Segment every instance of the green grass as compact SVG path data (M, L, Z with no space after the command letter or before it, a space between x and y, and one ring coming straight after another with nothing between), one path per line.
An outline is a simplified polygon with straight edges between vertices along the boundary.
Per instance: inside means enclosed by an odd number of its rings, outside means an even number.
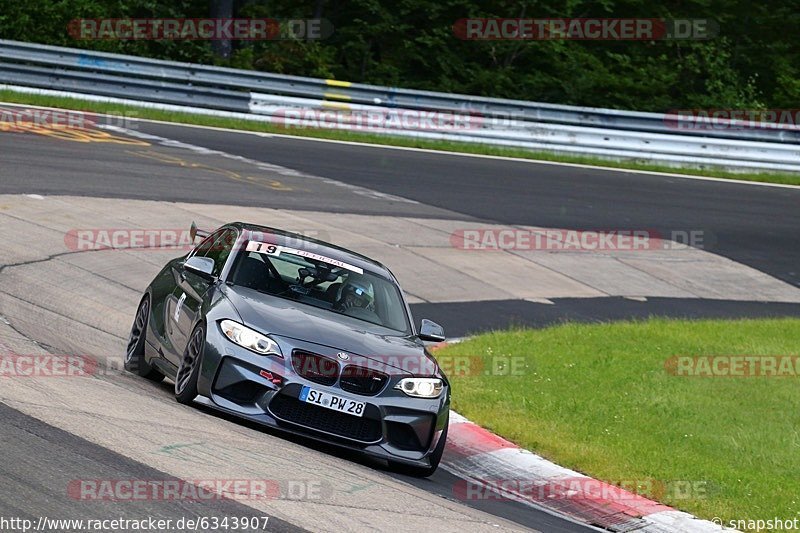
M486 369L494 357L524 357L524 369L516 375L452 376L453 409L475 422L559 464L610 482L645 480L661 481L668 489L660 499L670 505L706 518L720 517L724 519L800 517L800 377L678 377L665 370L665 361L675 355L800 355L800 319L714 321L653 320L590 325L567 324L540 330L515 330L485 334L439 350L437 356L481 356ZM674 497L678 481L690 481L707 492L690 498Z
M337 130L286 128L260 122L156 110L119 104L90 102L79 99L26 94L2 89L0 93L0 101L6 102L62 108L128 116L138 118L252 131L375 144L448 151L472 154L488 155L599 166L604 167L671 173L794 185L800 185L800 173L735 172L719 169L676 168L633 160L613 161L595 157L566 155L511 148L505 148L448 141L422 140Z

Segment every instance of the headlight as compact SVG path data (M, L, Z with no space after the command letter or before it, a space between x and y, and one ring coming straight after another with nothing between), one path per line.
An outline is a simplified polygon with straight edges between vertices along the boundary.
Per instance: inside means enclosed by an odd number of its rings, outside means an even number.
M221 329L228 339L241 346L262 355L275 355L283 358L282 353L277 343L269 337L231 320L224 320L220 322Z
M395 387L410 396L424 398L436 398L441 394L443 387L443 383L441 379L437 378L403 378Z

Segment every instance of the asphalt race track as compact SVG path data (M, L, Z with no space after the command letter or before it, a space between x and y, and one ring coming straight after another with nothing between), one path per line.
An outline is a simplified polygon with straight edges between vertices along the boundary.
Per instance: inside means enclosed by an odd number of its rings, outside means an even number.
M26 133L0 133L0 221L9 237L0 249L0 343L13 353L89 354L121 360L126 334L141 289L170 254L162 252L81 252L63 248L68 229L92 227L175 227L195 219L203 226L234 218L265 220L320 232L357 249L382 251L404 285L407 278L416 319L427 316L443 324L451 337L510 324L540 326L566 320L597 321L656 315L699 317L800 316L800 234L800 190L378 148L138 122L134 131L116 131L86 141ZM441 531L526 528L548 531L584 531L590 529L513 501L454 501L454 476L442 468L428 481L390 475L379 465L229 420L203 409L189 409L176 405L166 384L155 386L119 371L82 383L7 383L0 393L1 440L6 457L0 476L12 481L0 497L0 514L68 516L71 509L85 518L108 515L178 517L268 513L271 530L391 529L403 518L411 528L432 520ZM471 300L439 287L447 265L460 274L471 269L470 264L446 258L448 230L468 224L591 229L649 228L662 232L701 230L706 236L707 254L682 262L702 265L703 280L712 281L717 268L731 278L701 298L662 271L658 280L678 286L634 297L610 290L588 291L586 278L574 277L576 285L541 297L512 298L508 293L486 290ZM330 499L323 502L215 502L183 507L156 502L80 505L55 488L77 478L187 479L200 469L206 478L243 476L276 468L289 477L316 475L332 484ZM229 444L228 456L213 447L194 448L200 431ZM415 279L419 266L438 259L445 265L432 279ZM371 503L364 510L343 496L349 492ZM567 281L548 269L530 278ZM439 247L428 255L416 231ZM164 437L182 451L164 454ZM404 241L393 232L413 224ZM742 280L753 282L753 298L748 298ZM151 412L165 417L151 424ZM125 301L121 310L107 302ZM466 280L461 292L473 290Z
M416 316L432 317L455 336L476 332L505 328L509 326L543 327L568 321L581 322L595 322L643 319L656 316L693 319L732 319L745 317L758 318L770 318L790 316L797 316L800 311L797 304L790 303L668 298L649 298L643 302L623 297L610 297L599 299L575 298L554 299L551 306L523 300L439 303L427 303L413 304L412 309Z
M178 501L167 507L156 501L116 502L99 502L87 509L79 509L72 500L63 498L56 487L68 485L71 480L87 476L87 472L99 479L119 478L128 479L166 480L171 478L163 473L92 443L0 404L0 416L3 421L2 441L5 459L0 465L0 476L4 481L4 497L0 498L0 516L13 516L37 522L41 516L64 519L104 519L110 516L127 517L133 519L150 516L156 519L170 519L176 521L183 517L201 516L195 503ZM205 503L202 515L218 517L252 515L252 509L231 500L222 499ZM276 518L271 518L268 522L271 531L297 532L303 530ZM10 494L28 495L24 498L10 499Z

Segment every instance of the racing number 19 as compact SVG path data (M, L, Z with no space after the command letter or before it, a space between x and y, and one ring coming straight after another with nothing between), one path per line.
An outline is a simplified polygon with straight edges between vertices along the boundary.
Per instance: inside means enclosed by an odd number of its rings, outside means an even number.
M280 247L276 245L272 244L268 244L263 242L254 241L250 241L247 247L247 251L254 251L260 253L265 253L268 255L280 255Z

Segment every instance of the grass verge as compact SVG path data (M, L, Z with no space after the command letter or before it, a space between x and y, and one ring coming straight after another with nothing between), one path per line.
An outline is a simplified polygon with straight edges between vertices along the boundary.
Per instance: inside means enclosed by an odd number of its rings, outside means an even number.
M567 324L540 330L515 330L485 334L439 350L437 356L480 356L485 369L504 358L516 357L519 371L512 375L451 376L454 409L478 424L561 465L616 484L652 480L661 487L657 500L705 518L741 519L800 518L800 371L794 376L729 377L677 376L666 363L672 356L800 355L800 319L714 321L652 320L589 325Z
M640 162L632 160L614 161L589 156L576 156L456 142L415 139L337 130L327 130L308 128L285 128L266 123L244 120L156 110L120 104L92 102L79 99L19 93L8 90L0 90L0 102L16 103L122 115L137 118L224 128L316 138L406 147L474 154L589 165L613 168L661 172L793 185L800 185L800 173L732 172L720 169L677 168Z

